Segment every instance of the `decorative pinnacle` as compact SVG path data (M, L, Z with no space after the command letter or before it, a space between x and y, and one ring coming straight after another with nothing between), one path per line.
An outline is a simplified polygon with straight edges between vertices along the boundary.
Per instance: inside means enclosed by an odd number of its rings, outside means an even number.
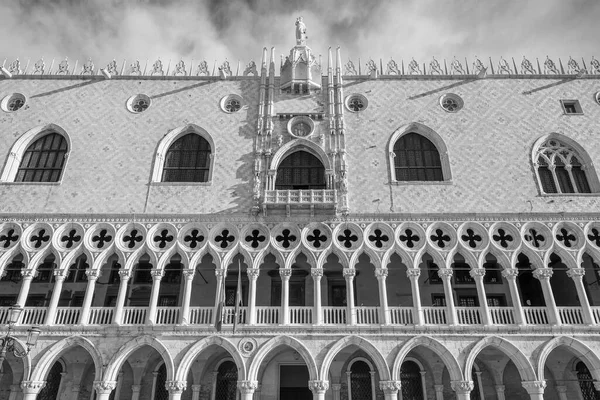
M333 64L332 51L331 47L329 47L328 52L328 68L330 71L333 67Z
M264 47L263 49L262 64L262 68L266 68L267 52L267 47Z
M341 50L339 46L338 46L336 50L336 69L337 71L341 71Z
M271 49L271 53L270 62L272 66L274 66L275 60L275 47L272 47Z

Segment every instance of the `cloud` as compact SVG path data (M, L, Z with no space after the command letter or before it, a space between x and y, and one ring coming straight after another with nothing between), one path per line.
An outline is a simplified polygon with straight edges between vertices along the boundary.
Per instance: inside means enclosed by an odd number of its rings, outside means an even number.
M482 59L514 56L518 63L525 54L530 59L561 56L565 63L569 55L589 60L597 48L597 39L600 35L600 2L589 0L485 0L368 0L228 0L13 0L0 3L0 55L10 60L19 57L23 62L44 57L47 63L54 57L58 61L66 56L82 63L90 56L99 65L104 65L113 59L153 63L159 56L165 65L170 59L173 66L181 57L188 63L192 60L207 60L210 65L228 60L234 67L240 59L243 66L252 59L259 63L263 47L276 47L276 54L287 54L294 45L294 23L297 16L303 16L308 29L309 45L326 60L327 47L341 46L344 60L351 59L365 64L368 58L408 62L413 57L421 63L428 63L431 57L451 59L455 56L472 59L476 55Z

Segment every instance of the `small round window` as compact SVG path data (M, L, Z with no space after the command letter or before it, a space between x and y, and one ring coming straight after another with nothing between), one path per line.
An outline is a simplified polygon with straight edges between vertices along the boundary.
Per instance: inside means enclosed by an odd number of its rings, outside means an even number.
M150 107L151 103L151 99L146 95L142 94L137 95L133 96L127 101L127 108L130 112L135 113L141 113L145 111Z
M364 110L367 108L368 104L367 98L359 94L354 94L347 97L345 102L346 108L350 111L355 112L359 112Z
M8 112L14 112L22 108L25 104L26 100L25 96L19 93L13 93L13 94L6 96L2 101L0 105L3 111Z
M464 103L461 97L455 94L450 93L443 95L440 99L440 104L443 109L448 112L452 112L453 113L458 111L463 108Z
M296 116L291 119L288 123L287 128L288 132L293 136L302 138L310 136L314 130L314 122L307 116Z
M223 111L227 113L234 113L240 111L242 107L242 98L237 95L233 94L224 97L220 102L220 106Z

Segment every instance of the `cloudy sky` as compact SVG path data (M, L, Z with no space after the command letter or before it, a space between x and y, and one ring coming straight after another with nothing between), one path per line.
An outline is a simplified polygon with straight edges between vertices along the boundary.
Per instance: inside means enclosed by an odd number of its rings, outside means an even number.
M260 61L262 47L275 47L277 56L288 53L295 42L295 18L303 15L312 52L326 56L327 48L341 46L343 59L365 64L368 58L408 62L413 57L421 63L428 62L434 55L438 60L479 56L482 60L513 57L519 62L525 54L533 63L538 56L542 63L547 54L556 60L561 57L565 66L569 56L588 62L593 55L600 59L600 0L0 0L0 60L19 58L24 64L29 57L33 62L42 56L47 61L66 57L81 62L91 56L99 67L115 58L118 62L149 59L151 63L159 57L166 63L170 60L207 60L210 65L228 59L234 67L239 60L244 66L250 60Z

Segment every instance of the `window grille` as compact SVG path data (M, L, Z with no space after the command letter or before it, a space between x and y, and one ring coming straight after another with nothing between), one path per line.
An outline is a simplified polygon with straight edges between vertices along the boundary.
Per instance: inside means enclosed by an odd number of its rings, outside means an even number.
M536 156L536 166L541 186L544 193L591 193L591 189L589 183L585 170L585 166L579 161L581 157L575 150L556 139L549 139L538 148Z
M583 400L600 400L600 396L594 387L594 381L592 377L590 372L587 367L584 363L580 361L576 365L577 377L581 391Z
M277 171L277 176L275 186L275 190L295 190L326 189L325 176L325 170L320 160L310 153L303 151L297 151L285 158L281 163Z
M165 364L163 363L159 369L157 375L155 383L155 393L154 400L169 400L169 394L166 388L166 379L167 373Z
M46 380L46 384L37 396L36 400L56 400L58 397L58 392L60 387L62 376L63 370L62 366L60 362L55 362L48 375Z
M219 366L217 374L217 380L215 390L215 400L236 400L237 386L236 388L238 376L236 363L229 361L225 361Z
M439 152L433 143L426 138L416 133L409 133L399 138L394 145L394 160L396 181L443 181L442 167Z
M352 364L350 377L351 385L351 398L354 400L373 400L372 393L372 384L370 370L369 366L364 361L357 361Z
M189 133L176 140L170 147L166 154L162 178L162 182L208 182L210 165L211 151L210 145L207 140L195 133Z
M65 162L67 150L67 144L65 138L61 135L57 133L49 133L32 143L27 149L23 155L19 168L16 175L15 182L59 182Z
M419 366L414 361L405 361L401 366L400 375L401 381L402 399L413 400L423 400L423 389L420 370Z

